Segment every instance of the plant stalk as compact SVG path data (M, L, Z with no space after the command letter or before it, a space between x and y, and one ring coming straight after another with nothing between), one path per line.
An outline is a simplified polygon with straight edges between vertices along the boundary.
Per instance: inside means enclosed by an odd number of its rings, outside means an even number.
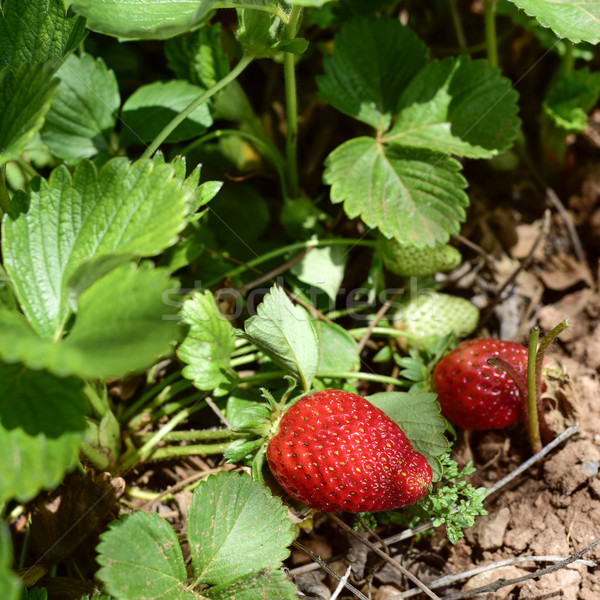
M455 33L457 40L458 45L461 51L464 52L467 45L463 27L459 11L457 5L457 0L449 0L450 12Z
M288 195L292 198L298 197L299 192L298 179L297 156L298 121L298 110L295 65L295 55L285 51L283 60L285 89L287 126L286 137L286 162L288 181ZM295 39L302 8L294 3L289 18L289 22L284 26L283 37L286 41Z
M484 11L485 33L487 57L490 67L498 68L498 53L496 29L496 0L484 0Z
M145 460L152 452L157 444L163 439L165 435L173 430L176 426L189 417L192 409L186 408L182 410L159 430L137 450L127 457L123 456L122 469L126 470L134 466L139 461Z
M527 420L526 420L531 448L534 454L538 452L542 449L542 444L540 434L540 420L538 412L540 403L539 396L541 393L541 379L537 382L536 364L537 346L539 338L539 327L533 327L530 334L528 353L527 378Z
M170 134L180 124L197 108L238 77L252 61L254 57L244 54L237 64L227 75L192 102L181 112L167 124L154 140L146 149L140 158L150 158Z
M146 458L153 461L193 455L209 455L222 454L225 449L232 443L228 441L211 444L201 444L181 446L168 446L155 449L148 454Z

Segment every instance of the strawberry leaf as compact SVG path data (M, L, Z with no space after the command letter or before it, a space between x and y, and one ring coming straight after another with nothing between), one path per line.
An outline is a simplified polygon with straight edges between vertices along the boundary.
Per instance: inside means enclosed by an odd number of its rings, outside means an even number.
M446 429L446 422L440 413L440 407L436 399L436 394L426 393L382 392L366 397L367 400L385 412L392 420L396 422L408 438L416 451L422 454L426 458L433 470L434 480L438 480L441 473L439 457L447 451L449 445L444 433Z
M587 114L596 103L600 94L600 72L590 72L586 66L562 78L552 87L542 105L544 114L555 126L568 132L578 133L584 130L587 123Z
M165 83L159 81L139 87L127 100L122 107L122 118L124 122L123 137L125 143L131 143L150 142L160 133L167 124L205 91L203 88L181 80L172 80ZM171 143L186 140L201 134L212 124L212 120L207 103L203 103L186 118L167 138L164 142Z
M145 368L162 355L168 353L177 336L178 324L174 316L177 305L165 303L171 293L178 295L177 281L168 278L165 269L156 269L147 261L136 268L129 264L123 265L97 280L79 298L77 316L68 336L57 341L41 337L33 331L20 314L0 309L0 356L9 363L20 361L35 369L45 368L61 376L72 374L87 378L115 377Z
M294 265L291 271L301 281L318 288L324 291L332 302L336 300L336 295L342 282L348 256L348 251L342 246L334 245L321 248L314 248L304 256L300 262ZM314 306L318 303L313 302Z
M112 596L125 600L136 600L146 596L151 589L152 598L159 598L163 600L201 600L203 596L189 589L187 585L187 575L180 544L171 526L155 513L136 512L112 523L110 529L101 536L101 541L97 548L98 556L97 560L101 567L97 575Z
M13 198L10 211L3 221L2 248L5 268L11 278L22 309L35 331L44 338L59 338L71 311L73 299L68 294L68 280L84 262L109 253L139 256L152 256L174 243L178 232L184 227L194 192L193 186L184 185L174 174L174 167L158 160L141 160L133 164L122 158L108 161L99 172L90 161L81 161L72 176L64 166L54 170L48 181L38 178L33 180L27 192L17 192Z
M107 158L116 121L116 115L120 105L120 97L117 81L113 71L108 69L101 58L95 59L86 53L80 56L72 54L57 72L60 82L57 96L53 101L41 133L43 141L54 155L65 160L70 165L84 158L90 158L102 153Z
M235 347L235 340L231 325L219 311L211 291L206 291L202 293L195 293L185 301L182 311L183 322L189 326L186 336L179 348L177 353L180 360L187 364L182 373L187 378L191 380L198 389L205 390L216 390L220 393L224 393L238 382L236 372L230 367L230 356Z
M20 364L10 365L0 362L0 455L4 458L0 463L0 504L14 498L21 502L29 501L43 489L51 489L60 483L65 473L77 464L79 447L85 433L84 418L86 407L82 381L72 378L60 378L43 371L35 371L25 368Z
M0 113L3 117L0 121L0 167L6 162L20 156L27 144L44 123L45 116L57 91L59 80L53 77L57 66L54 62L48 63L25 63L14 70L7 66L0 70Z
M320 98L346 114L383 132L389 127L401 93L408 83L424 65L426 60L426 47L413 31L390 19L371 21L364 19L354 19L344 24L340 32L335 38L334 55L325 57L323 65L324 75L317 77Z
M328 156L323 180L331 186L331 202L344 204L344 210L351 219L360 216L368 226L380 229L385 236L420 248L446 242L450 235L458 232L468 200L463 190L466 183L452 154L476 158L488 158L509 147L517 135L519 127L517 96L510 83L484 61L471 61L465 57L426 62L424 44L397 21L355 19L344 24L335 39L334 55L324 60L325 75L317 79L321 97L340 110L377 128L376 138L361 137L345 142ZM392 51L387 47L387 40L394 40ZM402 67L398 67L397 56L403 56ZM380 55L381 48L387 56Z
M162 0L104 0L100 2L96 0L75 0L71 2L71 9L87 18L87 27L94 31L111 35L124 39L165 39L197 29L210 15L215 0L202 0L190 3L189 0L169 0L168 5Z
M298 596L295 592L294 586L291 581L286 580L285 574L279 570L274 571L262 572L256 574L251 574L237 580L217 585L203 592L206 596L212 600L256 600L264 598L271 600L297 600Z
M76 47L85 37L85 19L71 15L65 16L65 0L5 0L0 15L0 67L9 66L17 67L23 63L41 63L64 56Z
M459 172L460 164L451 157L425 149L391 146L368 137L359 137L348 141L337 148L327 157L324 181L332 186L330 199L334 203L343 202L346 214L351 218L360 217L370 227L377 228L385 235L419 247L431 246L448 241L450 234L457 234L465 217L464 207L468 205L468 199L463 190L467 183Z
M420 147L435 151L473 158L489 158L510 147L516 137L520 122L517 116L517 92L512 89L510 80L501 77L499 71L490 68L485 60L472 61L465 56L429 62L402 92L398 102L398 116L393 127L383 138L389 143L416 148Z
M237 333L252 342L277 364L289 373L300 380L305 391L309 390L313 379L317 371L319 359L319 343L309 315L305 309L292 303L283 289L275 285L264 298L262 303L257 307L256 314L245 321L245 332Z
M357 342L346 330L337 324L319 320L316 320L312 322L319 339L319 348L320 354L318 370L318 375L320 378L327 377L327 372L350 372L357 371L360 366L360 359Z
M600 2L585 0L575 0L567 2L549 2L545 0L510 0L517 6L522 9L529 15L535 17L542 26L549 28L560 38L566 38L575 43L583 41L596 44L600 41Z
M205 480L195 491L188 517L188 534L194 579L217 586L214 598L226 597L219 590L236 579L244 579L261 572L278 569L283 561L289 554L288 546L294 539L292 525L280 500L271 496L267 489L247 476L234 473L222 472ZM286 597L293 598L293 587L290 583ZM237 582L242 588L247 585Z

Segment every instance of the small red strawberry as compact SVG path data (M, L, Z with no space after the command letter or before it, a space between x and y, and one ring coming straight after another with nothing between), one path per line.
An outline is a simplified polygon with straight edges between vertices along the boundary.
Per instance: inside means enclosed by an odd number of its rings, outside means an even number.
M517 343L503 340L478 338L464 341L438 362L433 373L433 380L443 415L454 424L463 428L477 430L504 428L520 420L523 414L522 401L516 384L504 370L487 364L488 358L499 357L510 365L526 380L528 349Z
M312 508L325 512L369 512L395 509L415 502L426 494L432 480L432 471L424 456L416 452L400 427L382 411L363 398L348 392L328 389L314 393L300 399L284 413L279 423L277 432L268 442L266 455L270 468L281 487L294 499Z

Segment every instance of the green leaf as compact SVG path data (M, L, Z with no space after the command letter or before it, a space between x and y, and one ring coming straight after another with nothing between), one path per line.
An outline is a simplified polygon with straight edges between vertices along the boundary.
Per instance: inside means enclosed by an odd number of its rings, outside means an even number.
M122 118L124 122L123 137L127 143L151 142L172 119L202 94L206 90L182 80L172 80L165 83L161 82L156 82L139 87L125 102L122 109ZM166 142L171 143L186 140L201 134L212 124L212 120L207 103L204 103L197 108L167 137Z
M264 298L262 303L257 307L256 314L245 321L245 334L242 334L266 354L278 365L288 372L301 380L304 390L309 390L317 369L319 358L318 339L311 323L310 316L302 307L294 305L280 287L274 286Z
M87 26L94 31L111 35L124 39L165 39L194 30L203 24L210 16L215 0L200 0L193 2L186 0L73 0L70 8L87 18Z
M324 181L332 186L330 199L334 203L343 202L346 214L351 218L360 216L367 225L379 229L386 237L394 237L402 243L423 247L447 242L450 235L459 233L459 223L465 219L464 206L468 205L468 199L463 190L467 183L460 173L460 164L451 157L425 149L386 146L369 137L360 137L349 140L337 148L327 157Z
M303 257L303 259L292 268L292 272L297 276L299 280L310 285L321 289L326 292L331 301L335 301L337 293L342 282L348 256L348 252L346 248L340 245L334 245L321 248L314 248Z
M146 514L140 511L112 523L109 530L100 536L101 541L97 547L98 556L97 560L101 567L97 575L111 595L122 600L137 600L150 597L155 600L201 600L203 596L190 590L187 585L187 575L180 544L171 526L155 513Z
M221 472L215 476L211 476L200 484L194 493L188 517L188 532L193 574L196 582L217 585L219 590L235 579L239 579L271 569L277 569L289 553L288 547L294 539L292 525L280 500L271 496L267 489L247 476L234 473ZM246 587L247 583L238 583L241 588Z
M319 344L320 356L318 370L319 377L326 377L326 372L347 372L358 371L360 364L360 357L358 351L358 345L356 341L344 328L335 323L331 323L319 320L315 320L313 324L319 339Z
M5 67L0 72L0 125L0 167L9 160L19 157L27 144L44 123L45 116L57 91L59 80L53 78L57 65L53 63L37 64L24 63L15 70Z
M3 458L0 462L0 504L14 498L21 502L29 501L43 489L52 489L60 483L65 473L77 464L79 447L85 431L84 415L86 410L86 403L81 381L73 378L62 379L44 371L32 371L19 364L10 365L0 362L0 453Z
M216 22L210 27L204 27L197 31L185 36L180 36L167 41L165 51L170 67L180 78L207 89L213 86L229 73L229 62L221 46L221 23Z
M545 114L555 126L568 132L579 133L585 129L587 122L587 114L596 103L600 94L600 72L590 72L586 66L562 78L552 87L542 105Z
M231 324L219 311L211 291L206 291L202 293L195 293L184 302L182 313L183 323L189 326L185 337L177 352L179 359L188 365L181 371L185 377L191 380L197 388L202 390L231 389L237 383L237 376L235 372L230 366L230 356L235 347L235 339Z
M490 68L485 60L471 61L467 56L448 58L440 62L429 62L404 89L398 100L398 116L392 129L384 136L384 141L395 144L426 149L473 158L489 158L510 147L517 135L520 124L517 102L518 96L508 79L501 77L498 70Z
M600 2L596 0L551 0L510 0L529 15L535 17L542 26L552 29L558 37L566 38L575 43L583 41L596 44L600 41Z
M80 56L72 54L56 73L60 80L58 96L54 100L46 118L46 122L42 130L42 140L49 148L54 155L65 160L69 164L74 164L83 158L91 158L101 153L108 154L116 121L116 113L120 105L120 97L117 81L113 71L109 70L101 58L95 59L86 53Z
M170 293L178 295L177 283L167 277L166 269L153 269L151 263L145 262L137 268L128 264L113 270L86 289L79 299L77 317L68 337L55 341L39 337L17 313L0 310L0 357L9 362L22 361L33 369L45 368L59 375L73 374L86 378L101 378L121 376L129 372L143 369L168 352L176 338L178 328L175 314L178 304L167 302Z
M405 87L424 65L426 60L426 47L412 30L389 18L376 20L356 19L344 23L334 42L334 55L324 57L324 75L317 77L320 98L343 112L382 131L389 127L400 96Z
M561 57L565 57L566 54L572 52L573 58L587 61L591 61L594 56L594 46L588 43L582 43L575 46L568 40L557 38L553 31L543 26L534 18L529 16L522 11L510 0L497 0L496 7L496 15L509 17L514 24L532 34L543 48L549 50Z
M4 600L17 600L21 597L22 585L20 579L11 569L13 562L13 556L11 536L7 525L3 520L0 523L0 597Z
M124 158L109 160L98 173L90 162L82 161L71 175L64 166L54 170L48 182L38 178L31 183L27 193L17 192L13 198L10 214L4 217L2 233L4 266L11 277L22 308L38 335L49 338L59 337L69 314L68 283L70 278L83 263L97 256L120 253L151 257L175 242L177 233L186 225L186 215L193 192L175 178L172 166L147 160L140 160L132 165Z
M437 459L448 450L448 442L444 434L446 427L446 420L441 416L436 394L426 393L382 392L366 397L367 400L385 412L392 420L396 422L408 438L416 451L425 456L435 473L439 473L439 463Z
M212 600L258 600L264 598L270 600L297 600L298 596L294 585L291 581L287 581L283 572L279 570L275 571L263 572L256 574L252 574L232 582L227 582L216 586L205 591L206 596Z
M16 67L24 63L42 63L64 56L76 47L85 38L85 19L73 15L65 16L65 0L5 0L0 15L0 68L7 66Z

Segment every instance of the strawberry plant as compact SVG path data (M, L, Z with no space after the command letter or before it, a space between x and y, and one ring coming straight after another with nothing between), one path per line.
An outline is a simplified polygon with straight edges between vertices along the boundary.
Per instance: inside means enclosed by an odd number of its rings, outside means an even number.
M464 345L442 358L434 374L439 401L426 384L438 356L478 328L483 288L472 248L486 254L469 236L480 221L481 198L472 203L466 188L502 163L531 162L540 143L542 174L569 164L570 135L583 131L600 92L592 49L600 39L597 19L582 19L583 2L560 7L532 0L485 2L478 23L485 26L485 55L459 42L460 51L443 51L448 36L434 25L453 21L460 41L461 24L457 8L406 7L396 1L319 0L0 0L0 571L0 599L61 597L61 582L72 598L294 598L297 590L282 568L293 540L312 526L305 507L322 512L375 512L378 523L436 522L454 543L484 510L482 489L465 482L472 471L453 462L445 415L462 427L485 428L517 420L526 394L530 423L539 411L540 374L546 337L525 375L523 350L511 374L511 356L478 369L507 389L515 379L526 389L470 418L463 410L485 403L478 394L461 402L455 369L445 367ZM517 92L518 73L502 65L495 24L510 22L560 59L544 61L552 75L538 100ZM531 136L531 120L518 115L536 101L540 125ZM327 430L326 437L300 430L303 423ZM343 415L345 423L323 420L322 411Z

